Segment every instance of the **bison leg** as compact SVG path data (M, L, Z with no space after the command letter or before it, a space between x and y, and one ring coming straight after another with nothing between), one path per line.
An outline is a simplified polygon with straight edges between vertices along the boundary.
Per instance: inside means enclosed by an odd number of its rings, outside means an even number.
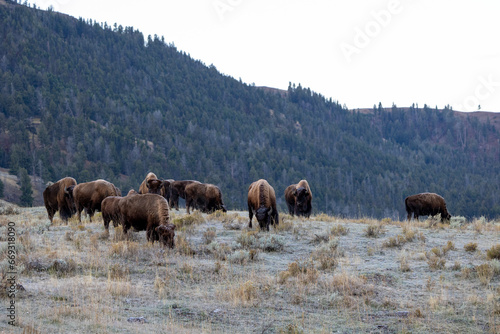
M249 206L248 210L249 212L249 228L252 228L252 224L253 212L252 208Z
M105 216L103 216L103 220L105 229L107 230L109 229L109 225L110 221L109 217Z
M407 219L410 223L411 220L412 212L408 212L407 215Z

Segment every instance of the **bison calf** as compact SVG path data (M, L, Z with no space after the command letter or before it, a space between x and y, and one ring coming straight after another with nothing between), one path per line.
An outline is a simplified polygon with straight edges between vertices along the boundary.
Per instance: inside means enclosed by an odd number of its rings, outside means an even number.
M252 220L254 213L261 229L269 231L269 226L271 223L278 225L279 223L279 215L276 206L276 202L275 191L264 178L254 182L249 186L248 195L249 226L249 228L252 228Z
M452 217L447 211L446 204L444 198L434 193L423 193L409 196L405 199L405 205L407 213L407 218L410 222L412 213L417 221L419 216L433 215L441 214L441 221L448 220Z

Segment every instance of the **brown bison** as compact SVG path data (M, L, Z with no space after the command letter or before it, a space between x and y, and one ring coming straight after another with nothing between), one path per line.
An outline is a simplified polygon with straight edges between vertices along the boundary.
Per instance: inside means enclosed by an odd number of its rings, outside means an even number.
M83 183L66 187L66 192L74 202L80 223L81 221L81 213L84 209L89 216L91 222L95 211L101 211L101 204L104 199L109 196L121 196L119 189L109 182L101 179L99 180Z
M162 180L159 180L155 174L151 172L150 172L142 182L139 188L139 194L143 194L150 193L162 195L163 184Z
M208 184L200 183L195 182L190 184L185 187L185 192L186 208L188 215L190 212L190 207L197 208L201 211L205 213L210 213L219 210L226 212L226 209L223 203L222 198L222 194L220 188L212 184Z
M405 202L405 206L406 208L408 221L410 221L412 214L417 221L419 216L433 215L441 214L441 221L448 220L452 217L448 212L446 207L446 203L443 197L434 193L422 193L420 194L413 195L406 197Z
M249 186L248 195L249 226L249 228L252 228L252 220L254 213L261 229L269 231L269 226L271 222L277 225L279 224L279 216L276 205L276 198L274 189L266 180L262 179L254 182Z
M43 192L43 196L44 202L48 215L50 222L52 223L54 215L58 210L61 218L66 223L70 217L77 212L74 203L65 191L67 187L76 185L77 183L75 179L70 177L66 177L52 184L47 186Z
M289 186L285 189L285 198L289 213L291 215L303 216L309 218L312 210L312 193L309 186L308 182L306 180L302 180L297 184L293 184Z
M186 186L193 183L197 183L200 184L200 182L199 181L191 180L180 180L178 181L171 181L169 184L169 193L170 198L169 202L170 208L175 208L178 212L179 208L179 197L183 199L186 199L185 190Z
M113 221L113 227L117 227L120 222L120 214L118 205L118 201L124 197L118 196L108 196L102 201L101 206L101 210L105 229L108 230L110 221ZM133 188L128 192L127 196L136 195L138 194Z
M161 196L154 194L145 194L143 195L132 195L121 198L118 202L118 206L120 214L120 219L123 226L123 230L125 234L132 227L138 231L146 231L147 240L152 242L159 241L164 245L173 248L174 246L175 226L169 223L169 208L167 200Z

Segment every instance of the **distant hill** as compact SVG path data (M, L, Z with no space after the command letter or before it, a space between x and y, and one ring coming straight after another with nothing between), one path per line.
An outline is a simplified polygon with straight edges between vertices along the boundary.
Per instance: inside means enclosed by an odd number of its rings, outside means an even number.
M70 175L80 183L104 177L125 191L138 186L148 172L153 170L160 178L193 179L216 184L222 189L224 201L229 209L245 209L248 185L259 178L266 178L275 189L281 210L286 210L283 193L286 186L307 178L313 193L313 211L352 217L368 216L401 219L405 217L404 197L427 190L444 195L452 215L498 217L500 213L500 152L498 114L483 113L461 114L447 108L440 110L428 107L388 108L381 106L367 110L349 110L338 101L326 98L299 84L290 84L287 90L251 86L225 75L167 44L158 36L145 36L134 28L74 18L51 11L44 11L13 3L0 2L0 166L15 174L22 166L33 175L34 189L43 189L46 183Z

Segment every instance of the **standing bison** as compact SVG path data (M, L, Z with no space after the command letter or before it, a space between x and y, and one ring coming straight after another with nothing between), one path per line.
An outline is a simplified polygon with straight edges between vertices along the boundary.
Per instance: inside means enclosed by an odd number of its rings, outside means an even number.
M66 223L70 217L76 212L75 206L72 200L65 191L66 187L75 186L77 183L75 179L71 177L66 177L48 186L43 192L43 196L44 202L48 215L50 222L52 223L54 215L58 210L61 218Z
M179 208L179 197L183 199L186 199L185 190L186 186L190 185L188 184L196 183L200 184L200 182L199 181L191 180L181 180L177 181L171 181L169 184L169 190L170 194L169 195L170 197L169 202L170 208L175 208L178 212Z
M252 228L252 220L254 213L261 229L269 231L269 226L271 222L277 225L279 224L279 216L276 205L276 198L274 189L266 180L262 179L254 182L249 186L248 195L249 226L249 228Z
M132 227L138 231L146 230L147 240L153 242L160 241L163 245L174 248L175 226L169 223L169 207L166 199L155 194L146 194L142 195L129 195L118 200L118 206L120 214L120 219L123 226L123 230L125 234Z
M452 217L448 212L446 207L446 203L443 197L434 193L423 193L409 196L405 199L405 203L407 214L408 221L410 221L412 214L417 221L419 216L433 215L441 214L441 221L448 220Z
M81 213L84 209L89 216L91 222L95 211L101 211L101 203L107 196L121 196L119 189L109 182L104 180L98 180L89 182L83 183L66 187L66 192L74 202L80 223L81 221Z
M150 172L142 182L139 188L139 194L154 193L152 194L164 195L163 181L157 178L156 174Z
M113 220L113 226L116 227L120 224L120 213L118 205L119 200L124 197L118 196L107 196L101 203L101 209L104 226L107 231L109 228L109 223ZM128 192L127 196L138 195L138 194L133 188Z
M285 189L285 198L289 213L291 215L303 216L309 218L312 210L312 193L309 186L308 182L306 180L302 180L297 184L293 184L289 186Z
M190 212L190 207L197 208L201 211L205 213L210 213L219 210L226 212L226 209L223 203L222 198L222 194L220 188L212 184L196 183L197 182L186 185L185 190L186 208L188 215Z

